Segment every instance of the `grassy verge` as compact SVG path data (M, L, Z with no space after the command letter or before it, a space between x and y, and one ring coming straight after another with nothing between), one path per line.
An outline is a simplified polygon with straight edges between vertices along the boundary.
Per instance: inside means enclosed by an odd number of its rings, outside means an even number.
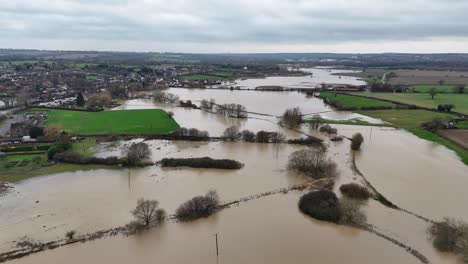
M18 182L27 179L37 176L44 175L49 175L59 173L75 171L81 171L101 169L118 169L114 166L98 165L88 165L66 164L58 164L47 167L43 167L39 169L28 171L12 174L0 175L0 181L12 183Z
M396 126L407 130L420 138L441 144L456 152L463 162L468 165L468 152L461 147L435 134L421 128L421 124L432 120L436 116L437 116L444 120L449 120L455 118L455 116L450 114L438 113L422 110L380 110L378 111L357 111L358 113L375 118L381 119Z
M30 109L26 112L33 113L40 112L48 114L48 118L45 125L52 124L58 124L65 130L80 135L136 134L166 134L179 128L177 122L173 119L164 111L160 109L130 110L109 111L97 112L90 112L66 110L48 109Z
M328 101L329 104L338 108L338 109L363 110L371 108L394 108L395 104L375 99L355 96L343 94L336 94L332 92L321 92L320 95L323 98Z

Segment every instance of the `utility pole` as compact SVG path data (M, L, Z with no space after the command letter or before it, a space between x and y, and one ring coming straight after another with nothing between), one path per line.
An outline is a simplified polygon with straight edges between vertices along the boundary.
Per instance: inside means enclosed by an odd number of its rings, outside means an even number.
M219 256L218 241L218 233L215 234L216 246L216 255Z

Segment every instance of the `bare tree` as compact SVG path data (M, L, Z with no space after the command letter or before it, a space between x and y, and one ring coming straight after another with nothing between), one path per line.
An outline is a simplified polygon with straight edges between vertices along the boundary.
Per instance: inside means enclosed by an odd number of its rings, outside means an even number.
M156 200L150 200L140 199L137 201L137 205L135 209L131 211L132 215L135 217L137 222L147 227L155 225L161 223L165 218L166 214L164 210L158 208L159 202Z
M241 137L241 133L239 132L239 128L236 126L233 126L226 128L224 132L223 133L223 138L233 141L239 139Z
M336 168L337 164L330 159L326 157L326 152L321 148L319 149L304 149L296 151L291 154L289 158L288 165L288 170L294 171L316 179L327 177L335 177L337 174Z
M431 94L431 98L433 101L436 94L437 94L437 90L435 88L431 88L429 91L430 96Z
M280 123L290 128L295 128L299 126L303 122L301 110L297 107L296 108L288 109L284 112L281 118Z
M151 153L151 151L149 148L148 144L147 144L143 142L139 142L141 143L136 143L131 145L127 152L127 160L130 165L137 165L141 163L141 161L149 157Z

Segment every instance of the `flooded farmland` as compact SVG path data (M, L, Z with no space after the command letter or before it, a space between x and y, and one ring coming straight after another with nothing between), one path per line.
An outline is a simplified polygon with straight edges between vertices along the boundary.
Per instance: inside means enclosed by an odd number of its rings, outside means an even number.
M212 169L164 168L153 166L143 168L70 172L38 177L15 184L13 190L0 197L0 252L11 250L22 237L44 242L63 238L66 232L74 230L82 234L124 225L132 220L130 212L139 198L157 199L170 215L183 201L216 188L222 201L229 201L290 186L307 182L308 178L286 171L287 159L291 153L304 147L285 144L267 144L236 142L196 142L152 140L147 142L152 152L151 161L157 161L166 157L210 157L235 159L245 164L241 170L229 171ZM304 191L292 191L286 194L280 193L241 203L208 218L189 223L168 222L141 235L108 237L99 240L62 247L15 260L9 263L120 263L156 261L163 263L309 263L312 259L324 263L420 263L420 261L404 249L372 233L354 228L317 221L302 214L297 208L297 202ZM441 146L418 138L400 129L336 125L340 134L348 137L359 131L366 137L361 151L355 157L357 167L373 186L398 206L434 220L449 216L467 220L468 213L461 209L468 197L463 187L468 185L468 169L453 152ZM150 99L138 99L126 101L116 109L163 108L172 112L180 125L209 131L211 136L219 136L229 125L238 125L242 129L274 131L281 131L291 138L303 136L301 132L278 127L275 115L279 115L287 108L300 106L304 113L328 112L321 115L326 118L335 119L367 118L348 112L334 112L320 100L298 93L186 89L172 88L169 92L177 94L183 100L197 100L213 98L219 103L241 103L251 112L268 113L274 116L253 115L244 120L223 117L199 110L154 104ZM456 257L438 253L427 239L425 231L429 224L413 215L386 207L372 199L363 206L369 221L379 231L419 251L433 263L461 263ZM352 170L352 154L349 149L349 141L331 142L326 135L311 131L304 125L302 131L324 138L328 149L327 155L337 163L339 174L333 191L340 195L339 186L344 183L362 182L361 176ZM95 155L101 157L120 155L130 142L122 141L115 143L102 143L97 146ZM214 233L220 234L220 256L215 258Z
M233 83L227 83L226 86L234 86L246 89L254 89L260 86L281 86L287 88L314 88L319 86L324 83L328 84L347 85L365 85L365 82L354 77L338 75L341 73L347 73L354 72L351 70L340 70L324 68L304 68L300 70L309 74L305 76L290 76L286 77L282 76L278 76L252 79L243 79L237 80Z

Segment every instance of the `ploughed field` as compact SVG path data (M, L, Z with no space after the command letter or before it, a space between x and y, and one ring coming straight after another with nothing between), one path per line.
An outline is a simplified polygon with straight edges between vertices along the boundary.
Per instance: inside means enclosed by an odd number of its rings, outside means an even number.
M42 112L48 115L45 125L52 124L59 124L63 129L79 135L93 135L116 134L166 134L179 128L178 123L167 114L164 110L158 109L130 110L109 111L95 112L88 112L67 110L47 109L38 109L28 110L28 113Z

